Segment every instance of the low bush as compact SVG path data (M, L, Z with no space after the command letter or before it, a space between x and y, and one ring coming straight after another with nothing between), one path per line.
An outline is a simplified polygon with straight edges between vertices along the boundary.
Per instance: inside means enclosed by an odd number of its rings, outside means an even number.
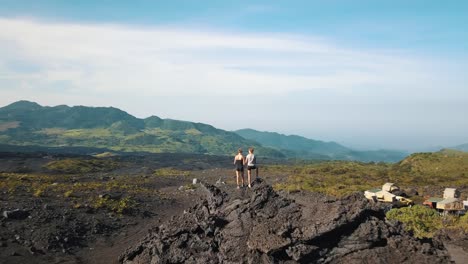
M398 209L394 208L387 212L386 217L390 220L396 220L401 222L405 225L405 229L408 231L413 232L414 236L420 238L425 238L432 237L436 231L440 229L443 225L442 220L444 219L435 210L421 205L417 205L412 207L406 207Z

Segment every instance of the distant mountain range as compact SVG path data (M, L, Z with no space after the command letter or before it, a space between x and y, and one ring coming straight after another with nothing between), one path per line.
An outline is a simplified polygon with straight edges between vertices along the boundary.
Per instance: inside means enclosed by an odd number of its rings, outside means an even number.
M460 145L453 147L451 148L453 149L459 150L461 151L468 152L468 143Z
M121 110L111 107L88 107L80 106L70 107L63 105L52 107L44 107L34 102L18 101L0 109L0 144L25 146L32 145L54 147L88 147L127 152L178 153L194 153L224 155L231 155L240 147L254 146L262 155L269 157L285 158L284 154L277 150L270 148L266 148L254 141L245 139L235 133L215 128L209 125L161 118L154 116L143 119L137 118Z
M327 142L309 139L307 138L295 135L285 135L273 132L262 132L251 129L241 129L234 132L247 139L253 140L267 147L271 147L280 150L289 157L293 157L305 159L341 160L356 160L368 162L371 161L384 161L393 162L401 160L409 154L398 151L387 150L365 151L356 151L341 145L335 142Z
M80 147L111 150L123 152L180 153L193 153L223 155L232 155L240 147L246 148L251 146L256 148L257 155L266 157L331 160L385 161L392 162L402 160L408 153L387 150L367 151L355 151L334 142L326 142L309 139L298 136L288 136L271 132L261 132L250 129L244 129L233 132L222 130L206 124L168 119L162 119L156 116L152 116L144 119L137 118L119 109L111 107L93 107L77 106L71 107L64 105L52 107L42 106L36 103L27 101L18 101L0 109L0 144L13 146L72 147Z

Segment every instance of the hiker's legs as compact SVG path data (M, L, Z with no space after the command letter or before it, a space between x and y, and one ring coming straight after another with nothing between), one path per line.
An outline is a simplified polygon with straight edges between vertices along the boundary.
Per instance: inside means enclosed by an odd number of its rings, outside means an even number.
M252 172L251 174L251 169L248 169L248 186L250 189L251 185L251 176Z
M244 187L244 171L242 171L242 187Z
M258 167L256 167L256 178L258 178L258 175L259 171Z
M240 174L239 176L240 173L241 172L236 170L236 179L237 187L239 187L239 178Z

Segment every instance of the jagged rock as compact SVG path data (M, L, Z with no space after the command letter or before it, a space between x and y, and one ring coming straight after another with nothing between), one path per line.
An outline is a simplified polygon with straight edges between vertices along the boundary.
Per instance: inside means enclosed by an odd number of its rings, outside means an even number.
M5 211L4 210L3 215L6 219L10 219L21 220L25 219L30 215L28 211L20 209L17 209L9 211Z
M445 244L447 243L455 245L462 248L465 252L468 252L468 234L466 231L461 228L453 228L449 229L442 229L440 230L436 233L434 241L439 243L441 244Z
M423 243L404 231L400 224L385 221L384 210L369 202L360 194L355 194L342 199L331 199L319 194L313 194L309 196L298 196L295 201L280 196L268 185L258 178L251 190L250 194L243 199L230 200L226 194L214 186L202 183L202 188L206 193L206 199L182 215L171 220L169 224L156 228L139 243L125 251L119 258L119 263L279 263L403 263L444 263L450 260L446 250L436 243Z
M43 251L38 249L34 246L30 246L29 249L29 253L33 255L40 254L44 254L44 252Z

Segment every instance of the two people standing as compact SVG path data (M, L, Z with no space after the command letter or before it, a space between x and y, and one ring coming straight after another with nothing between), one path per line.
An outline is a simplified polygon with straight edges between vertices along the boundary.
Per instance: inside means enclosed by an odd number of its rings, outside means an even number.
M242 187L244 187L244 166L247 165L248 177L248 187L251 188L251 178L252 170L255 170L257 179L258 177L258 168L256 162L256 158L254 154L254 148L249 148L249 153L245 158L242 153L242 149L239 149L237 154L234 159L234 164L236 167L236 181L238 190L240 188L239 181L240 179L242 183Z

